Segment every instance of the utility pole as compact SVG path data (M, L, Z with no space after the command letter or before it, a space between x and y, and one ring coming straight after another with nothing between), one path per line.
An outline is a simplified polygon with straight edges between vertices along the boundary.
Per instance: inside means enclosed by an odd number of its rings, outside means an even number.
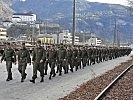
M115 18L115 30L114 34L113 47L115 46L120 47L120 33L118 29L118 26Z
M75 14L76 10L75 7L76 9L75 4L75 0L73 0L73 21L72 34L72 45L76 44L75 43Z
M116 18L115 21L115 28L114 35L113 44L113 48L116 44L117 40L117 27Z

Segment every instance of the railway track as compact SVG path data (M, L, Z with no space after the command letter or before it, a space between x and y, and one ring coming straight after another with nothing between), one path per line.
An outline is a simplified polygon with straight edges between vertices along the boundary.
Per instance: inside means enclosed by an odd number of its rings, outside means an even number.
M104 96L108 93L108 90L109 92L111 88L116 84L117 84L118 80L119 80L130 70L133 66L133 64L132 64L128 67L114 79L102 92L93 100L103 100Z

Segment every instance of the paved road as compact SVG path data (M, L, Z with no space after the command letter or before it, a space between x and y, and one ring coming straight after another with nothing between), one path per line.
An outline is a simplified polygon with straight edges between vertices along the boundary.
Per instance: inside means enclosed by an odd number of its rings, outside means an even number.
M5 82L7 75L5 67L5 62L1 63L0 64L0 100L55 100L68 94L76 88L81 84L91 79L104 73L109 70L113 69L114 67L127 60L130 59L131 54L130 56L127 56L115 59L116 60L112 60L91 66L85 67L85 69L78 70L78 71L73 73L69 72L69 74L61 76L57 76L51 80L48 79L49 75L45 76L45 78L44 83L40 83L40 78L38 77L35 84L30 83L29 80L31 79L32 73L32 66L27 66L27 70L26 71L28 75L24 83L21 83L20 80L21 78L19 73L17 69L17 65L13 65L13 80L9 82Z

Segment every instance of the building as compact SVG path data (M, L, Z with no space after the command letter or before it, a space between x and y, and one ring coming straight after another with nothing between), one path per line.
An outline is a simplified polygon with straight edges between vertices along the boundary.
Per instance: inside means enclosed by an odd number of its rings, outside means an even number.
M50 34L52 33L53 34L58 34L61 30L61 28L59 24L47 22L41 22L39 26L40 28L40 33L43 34L47 34L45 33Z
M88 45L99 46L102 44L102 40L100 38L96 37L90 37L87 41L86 40L84 44Z
M8 28L13 24L12 21L6 20L2 22L4 27Z
M61 33L59 33L59 43L68 44L72 44L72 33L69 33L69 30L63 30L63 32ZM75 44L78 44L79 42L79 37L77 36L75 36Z
M7 39L8 41L7 30L8 29L1 28L0 29L0 41L4 41L4 43Z
M38 34L37 36L37 40L39 40L43 43L46 44L53 44L54 42L54 40L51 34Z
M31 12L27 13L14 13L12 17L12 22L16 23L19 22L35 22L36 20L36 14L35 14Z

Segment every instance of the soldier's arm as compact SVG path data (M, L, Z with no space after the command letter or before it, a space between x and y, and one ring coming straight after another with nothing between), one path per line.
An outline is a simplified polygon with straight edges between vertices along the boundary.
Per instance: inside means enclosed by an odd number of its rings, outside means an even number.
M31 59L30 54L28 49L27 52L27 62L30 63L31 63Z
M33 54L32 61L35 61L36 54L35 53L35 47L33 50Z
M13 50L14 62L16 62L16 54L14 50Z
M1 63L5 58L5 50L4 51L1 59Z
M18 62L20 59L20 51L18 51Z
M46 59L46 50L43 49L43 55L42 60L45 61Z

